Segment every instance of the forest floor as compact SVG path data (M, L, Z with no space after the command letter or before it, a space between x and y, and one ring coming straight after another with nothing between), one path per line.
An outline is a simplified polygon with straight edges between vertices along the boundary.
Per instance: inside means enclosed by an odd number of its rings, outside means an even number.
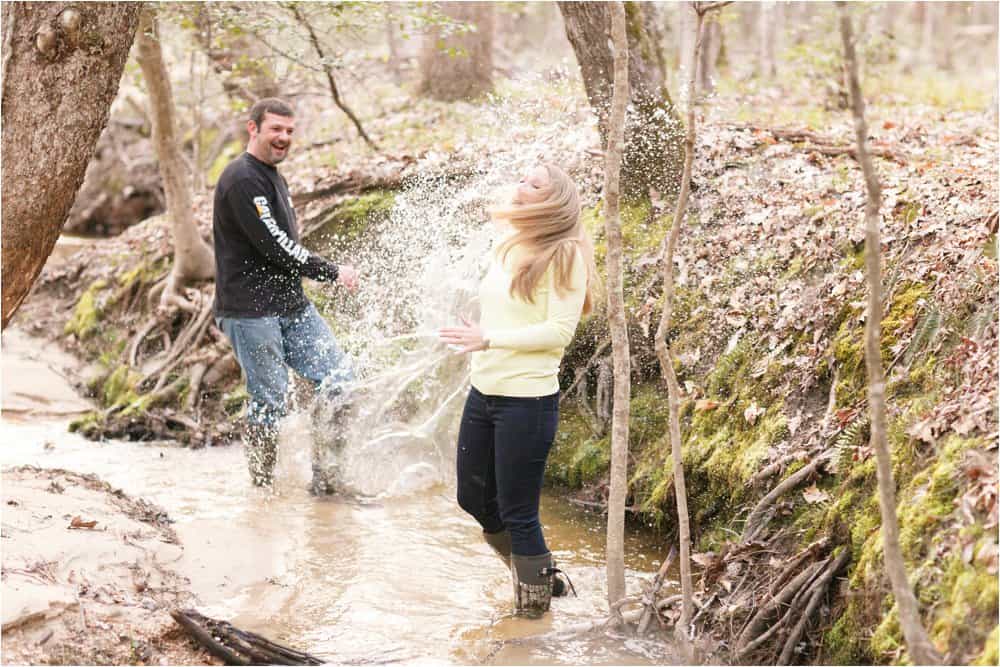
M703 623L725 644L771 585L803 567L832 572L846 546L852 554L845 578L823 595L822 618L794 648L821 661L860 662L906 660L880 564L872 456L868 447L861 334L863 327L863 179L851 152L853 133L849 112L808 92L776 87L738 92L722 89L700 113L691 215L678 252L677 356L684 391L682 413L694 517ZM882 234L887 295L882 356L888 368L890 423L901 502L915 509L902 518L906 552L940 649L955 663L996 655L996 597L973 595L982 582L997 582L997 546L996 444L997 133L995 119L950 97L939 104L910 102L899 85L885 82L868 109L871 141L884 191ZM182 313L138 343L149 317L145 296L169 267L170 233L163 218L141 224L59 266L47 267L14 323L25 331L54 338L86 362L78 384L101 403L100 414L79 426L94 437L152 437L171 433L194 446L226 442L242 396L232 364L194 408L182 391L159 406L143 403L140 391L152 361L164 355L195 318ZM353 144L296 153L283 167L306 226L327 224L362 191L396 190L416 173L469 173L508 150L529 150L565 164L579 181L601 255L599 200L601 160L593 118L579 94L568 95L566 81L552 81L485 105L407 104L365 124L395 154L375 156ZM669 528L672 490L665 438L665 407L652 349L660 290L656 273L670 202L625 211L627 301L634 352L631 508L642 518ZM598 349L607 326L600 316L585 324L568 356L564 380L581 372L581 390L566 407L549 479L574 487L584 501L602 505L607 477ZM176 369L220 364L229 352L224 338L207 324ZM773 504L760 526L742 526L762 496L812 463L802 488ZM211 192L196 197L196 217L209 237ZM757 535L737 545L734 525Z

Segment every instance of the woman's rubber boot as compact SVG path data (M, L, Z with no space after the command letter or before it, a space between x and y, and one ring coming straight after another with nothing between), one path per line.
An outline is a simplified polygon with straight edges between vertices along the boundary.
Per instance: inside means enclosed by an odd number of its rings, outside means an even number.
M534 556L522 556L512 553L511 560L511 568L515 600L515 614L531 618L540 618L550 607L553 590L553 576L551 572L553 565L551 552Z
M496 533L491 533L483 532L484 539L487 543L500 558L508 569L511 567L511 539L509 531L505 529ZM552 597L561 597L566 595L567 591L565 583L557 577L552 576Z
M253 422L247 422L244 431L244 450L252 483L256 486L270 486L273 481L273 472L277 457L277 448L278 430L276 426Z
M492 533L483 532L483 537L486 542L491 548L501 559L509 570L511 566L511 537L509 532L505 529L499 532Z

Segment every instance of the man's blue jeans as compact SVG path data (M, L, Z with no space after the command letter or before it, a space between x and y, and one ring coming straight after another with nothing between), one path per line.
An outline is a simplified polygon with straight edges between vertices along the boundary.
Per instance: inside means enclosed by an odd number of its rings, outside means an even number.
M288 384L287 366L319 387L322 393L335 394L355 379L349 357L342 351L329 327L313 305L309 305L300 312L287 316L272 316L252 318L216 318L217 324L230 340L236 357L243 371L250 400L246 418L252 423L273 426L286 412L285 400Z

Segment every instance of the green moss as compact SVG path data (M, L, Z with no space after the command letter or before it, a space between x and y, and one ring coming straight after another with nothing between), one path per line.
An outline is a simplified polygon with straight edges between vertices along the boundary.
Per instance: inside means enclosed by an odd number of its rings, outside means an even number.
M980 654L971 664L981 666L994 666L1000 664L1000 653L998 653L998 633L1000 633L1000 626L994 627L987 640L983 650Z
M654 219L651 214L651 204L648 199L639 201L623 201L620 210L620 217L623 245L623 256L626 261L626 271L640 258L656 250L670 227L670 215ZM607 246L602 199L596 206L583 209L581 220L594 239L595 249L595 261L599 267L604 267L606 262Z
M102 313L98 298L99 293L107 287L107 281L100 279L93 283L84 291L76 305L72 316L64 327L64 334L74 334L79 339L85 339L96 330Z
M100 434L103 428L104 420L102 413L99 411L90 411L71 421L68 427L69 432L78 433L87 438L93 438Z
M867 372L864 359L864 327L859 321L860 309L847 306L841 314L839 327L832 341L832 349L838 371L838 382L835 388L837 407L853 406L865 397L867 382ZM929 294L927 286L919 283L908 283L900 286L893 298L891 306L881 322L880 350L884 369L899 353L897 348L900 338L912 329L918 311Z
M322 242L348 243L357 240L372 223L388 216L395 204L395 193L387 190L376 190L342 201L323 213L319 229L314 236Z
M861 625L849 607L847 612L840 615L823 638L822 647L824 664L852 664L856 665L875 664L868 643L865 639L870 626Z
M108 378L104 384L102 394L103 404L108 407L130 403L137 397L135 393L135 386L142 376L125 365L121 365Z
M246 389L245 383L241 383L236 387L222 396L222 407L226 414L231 416L240 414L249 398L249 395Z

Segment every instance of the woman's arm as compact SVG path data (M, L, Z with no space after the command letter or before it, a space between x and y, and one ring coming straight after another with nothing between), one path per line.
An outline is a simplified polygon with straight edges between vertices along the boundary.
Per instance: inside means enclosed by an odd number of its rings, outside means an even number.
M570 284L571 288L564 294L559 294L553 283L548 290L547 303L547 316L545 321L522 327L502 329L492 329L483 332L483 336L488 342L490 348L532 352L566 347L571 342L580 318L586 294L586 270L579 252L574 258Z

